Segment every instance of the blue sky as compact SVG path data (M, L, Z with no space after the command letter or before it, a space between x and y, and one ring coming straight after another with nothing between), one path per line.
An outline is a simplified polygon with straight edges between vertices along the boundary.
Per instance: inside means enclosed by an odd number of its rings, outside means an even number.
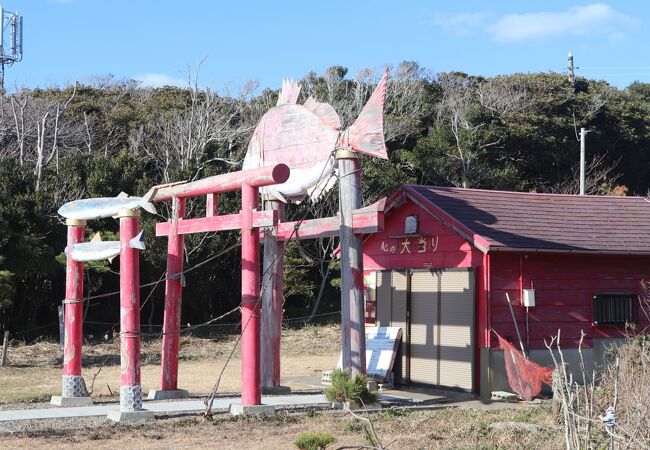
M24 17L25 60L7 69L6 84L8 88L62 85L110 73L117 77L140 79L145 85L183 84L189 65L194 66L206 57L201 72L202 84L218 88L229 82L239 86L248 80L259 80L262 87L278 88L283 77L299 78L311 70L319 72L335 64L347 66L352 73L364 67L380 67L411 59L435 72L457 70L475 74L492 75L518 72L565 71L567 52L573 51L578 74L605 80L622 88L635 80L650 82L650 61L648 57L650 1L573 2L565 0L525 1L432 1L403 0L387 1L246 1L190 0L173 2L164 0L0 0L5 9L20 12Z

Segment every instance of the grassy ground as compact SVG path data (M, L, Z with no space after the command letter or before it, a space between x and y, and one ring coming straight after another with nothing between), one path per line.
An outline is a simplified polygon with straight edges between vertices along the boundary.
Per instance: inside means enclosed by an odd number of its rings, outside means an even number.
M347 413L330 411L293 413L283 411L270 418L234 418L222 413L207 421L199 414L159 417L154 422L133 426L116 425L101 417L0 423L0 448L108 448L169 449L183 448L290 449L299 433L307 431L332 433L336 440L329 448L366 445L362 424ZM563 444L562 434L552 422L548 408L541 405L515 405L507 409L481 410L464 407L419 411L390 410L372 414L373 421L384 445L391 443L390 449L488 448L561 448ZM9 352L9 367L0 368L0 408L25 408L31 405L16 402L37 402L49 400L51 395L59 393L61 372L59 349L56 343L41 342L29 345L14 343ZM305 388L298 378L318 375L336 364L340 344L338 327L326 326L284 331L282 366L284 384L296 389ZM236 339L232 336L214 340L184 337L182 341L179 386L193 393L205 393L210 390ZM84 376L89 387L96 374L92 396L99 399L119 390L119 347L117 342L84 346ZM144 391L157 386L159 374L160 340L143 342L142 386ZM238 391L240 384L240 356L238 350L222 377L220 392ZM509 428L497 430L489 428L493 422L523 422L541 425L541 429L534 431L518 431ZM19 431L12 434L2 432L7 428ZM32 407L46 405L33 403Z
M301 432L330 432L336 439L331 447L367 445L362 424L345 413L333 414L321 413L317 414L279 414L267 419L247 418L233 418L223 415L210 421L194 416L163 420L133 427L109 425L104 418L101 424L90 424L80 429L56 430L48 429L0 437L0 447L17 449L48 447L52 448L95 449L133 448L142 449L218 448L231 449L294 449L293 442ZM495 448L563 448L563 436L550 421L550 415L545 407L528 406L524 408L483 411L460 408L418 412L386 411L372 415L375 427L384 445L391 443L390 449ZM507 421L534 423L544 426L538 431L492 430L489 424Z
M9 367L0 368L0 404L24 402L37 402L48 401L51 396L60 394L61 370L60 350L58 344L53 342L40 342L28 345L15 342L10 348L8 354ZM333 326L307 327L300 330L288 330L283 333L282 376L287 378L316 375L335 366L338 359L339 333L338 328ZM210 391L236 340L235 335L216 340L208 340L184 336L181 341L181 359L179 367L179 386L193 393L205 393ZM84 346L83 376L93 397L106 397L119 392L119 342L113 342ZM159 386L161 340L150 340L143 343L141 373L143 392ZM240 389L240 373L241 361L238 347L221 380L219 392L234 392ZM282 382L292 388L304 388L305 384L287 379Z

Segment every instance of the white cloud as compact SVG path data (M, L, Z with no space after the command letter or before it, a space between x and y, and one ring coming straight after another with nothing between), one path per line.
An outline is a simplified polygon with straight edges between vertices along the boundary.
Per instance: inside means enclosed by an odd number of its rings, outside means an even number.
M495 14L489 11L481 11L483 12L470 13L448 14L436 14L433 19L433 23L441 28L458 36L466 36L478 28L481 28Z
M148 87L157 88L165 86L187 87L187 80L176 78L170 76L165 74L155 73L145 73L138 75L134 76L133 79L139 82L141 87Z
M613 41L620 40L626 30L637 25L637 20L615 10L607 4L601 3L595 3L589 5L574 7L562 12L541 12L522 14L512 14L501 18L485 28L493 39L499 42L518 42L531 41L564 36L606 35Z

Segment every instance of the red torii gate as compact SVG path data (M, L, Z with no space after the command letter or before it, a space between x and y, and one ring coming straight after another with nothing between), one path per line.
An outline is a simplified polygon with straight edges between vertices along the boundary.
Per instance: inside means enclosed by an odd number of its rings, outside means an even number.
M168 236L168 252L161 369L161 390L148 393L150 398L172 398L186 395L177 389L178 363L180 328L180 310L182 295L181 278L172 276L183 272L183 235L192 233L241 229L242 275L242 301L241 305L242 323L242 405L257 405L261 404L259 354L260 332L260 310L259 227L272 226L277 222L277 215L272 211L257 211L260 187L282 183L289 178L289 167L283 164L219 175L192 182L159 188L152 200L156 202L173 200L173 216L170 222L156 224L156 236ZM218 193L241 190L241 210L239 214L218 215ZM208 195L207 217L184 219L186 198Z
M193 233L242 229L242 408L261 405L260 314L261 310L259 248L260 228L272 227L279 242L294 238L306 239L338 235L343 222L339 216L292 222L279 222L282 207L258 211L260 187L283 183L289 177L289 168L283 164L245 170L206 178L198 181L160 188L154 196L153 202L173 200L173 214L170 222L156 224L156 236L168 236L168 254L160 386L160 390L150 391L149 399L177 398L187 396L187 392L178 388L178 365L182 288L180 278L172 276L183 272L183 235ZM373 233L383 228L383 200L373 205L352 211L352 231L356 234ZM242 190L242 205L240 214L218 215L218 193ZM207 195L207 206L206 217L185 219L185 198ZM279 364L280 346L279 339L267 341L264 353L272 362L273 386L279 385ZM282 308L271 308L275 316L268 318L270 323L277 326L282 324ZM282 290L274 287L271 291L274 304L281 304ZM250 408L238 411L251 412Z

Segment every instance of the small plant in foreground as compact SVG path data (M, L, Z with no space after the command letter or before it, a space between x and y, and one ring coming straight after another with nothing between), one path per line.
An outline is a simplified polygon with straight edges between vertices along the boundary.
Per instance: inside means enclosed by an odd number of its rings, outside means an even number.
M294 445L298 448L304 450L323 450L334 441L334 437L329 433L321 433L303 432L298 436L294 442Z
M365 376L358 374L354 377L351 377L349 371L340 369L336 369L332 372L331 379L331 386L325 389L324 393L328 401L341 403L346 402L358 402L364 404L376 402L377 398L377 394L369 391L367 387L367 379Z

